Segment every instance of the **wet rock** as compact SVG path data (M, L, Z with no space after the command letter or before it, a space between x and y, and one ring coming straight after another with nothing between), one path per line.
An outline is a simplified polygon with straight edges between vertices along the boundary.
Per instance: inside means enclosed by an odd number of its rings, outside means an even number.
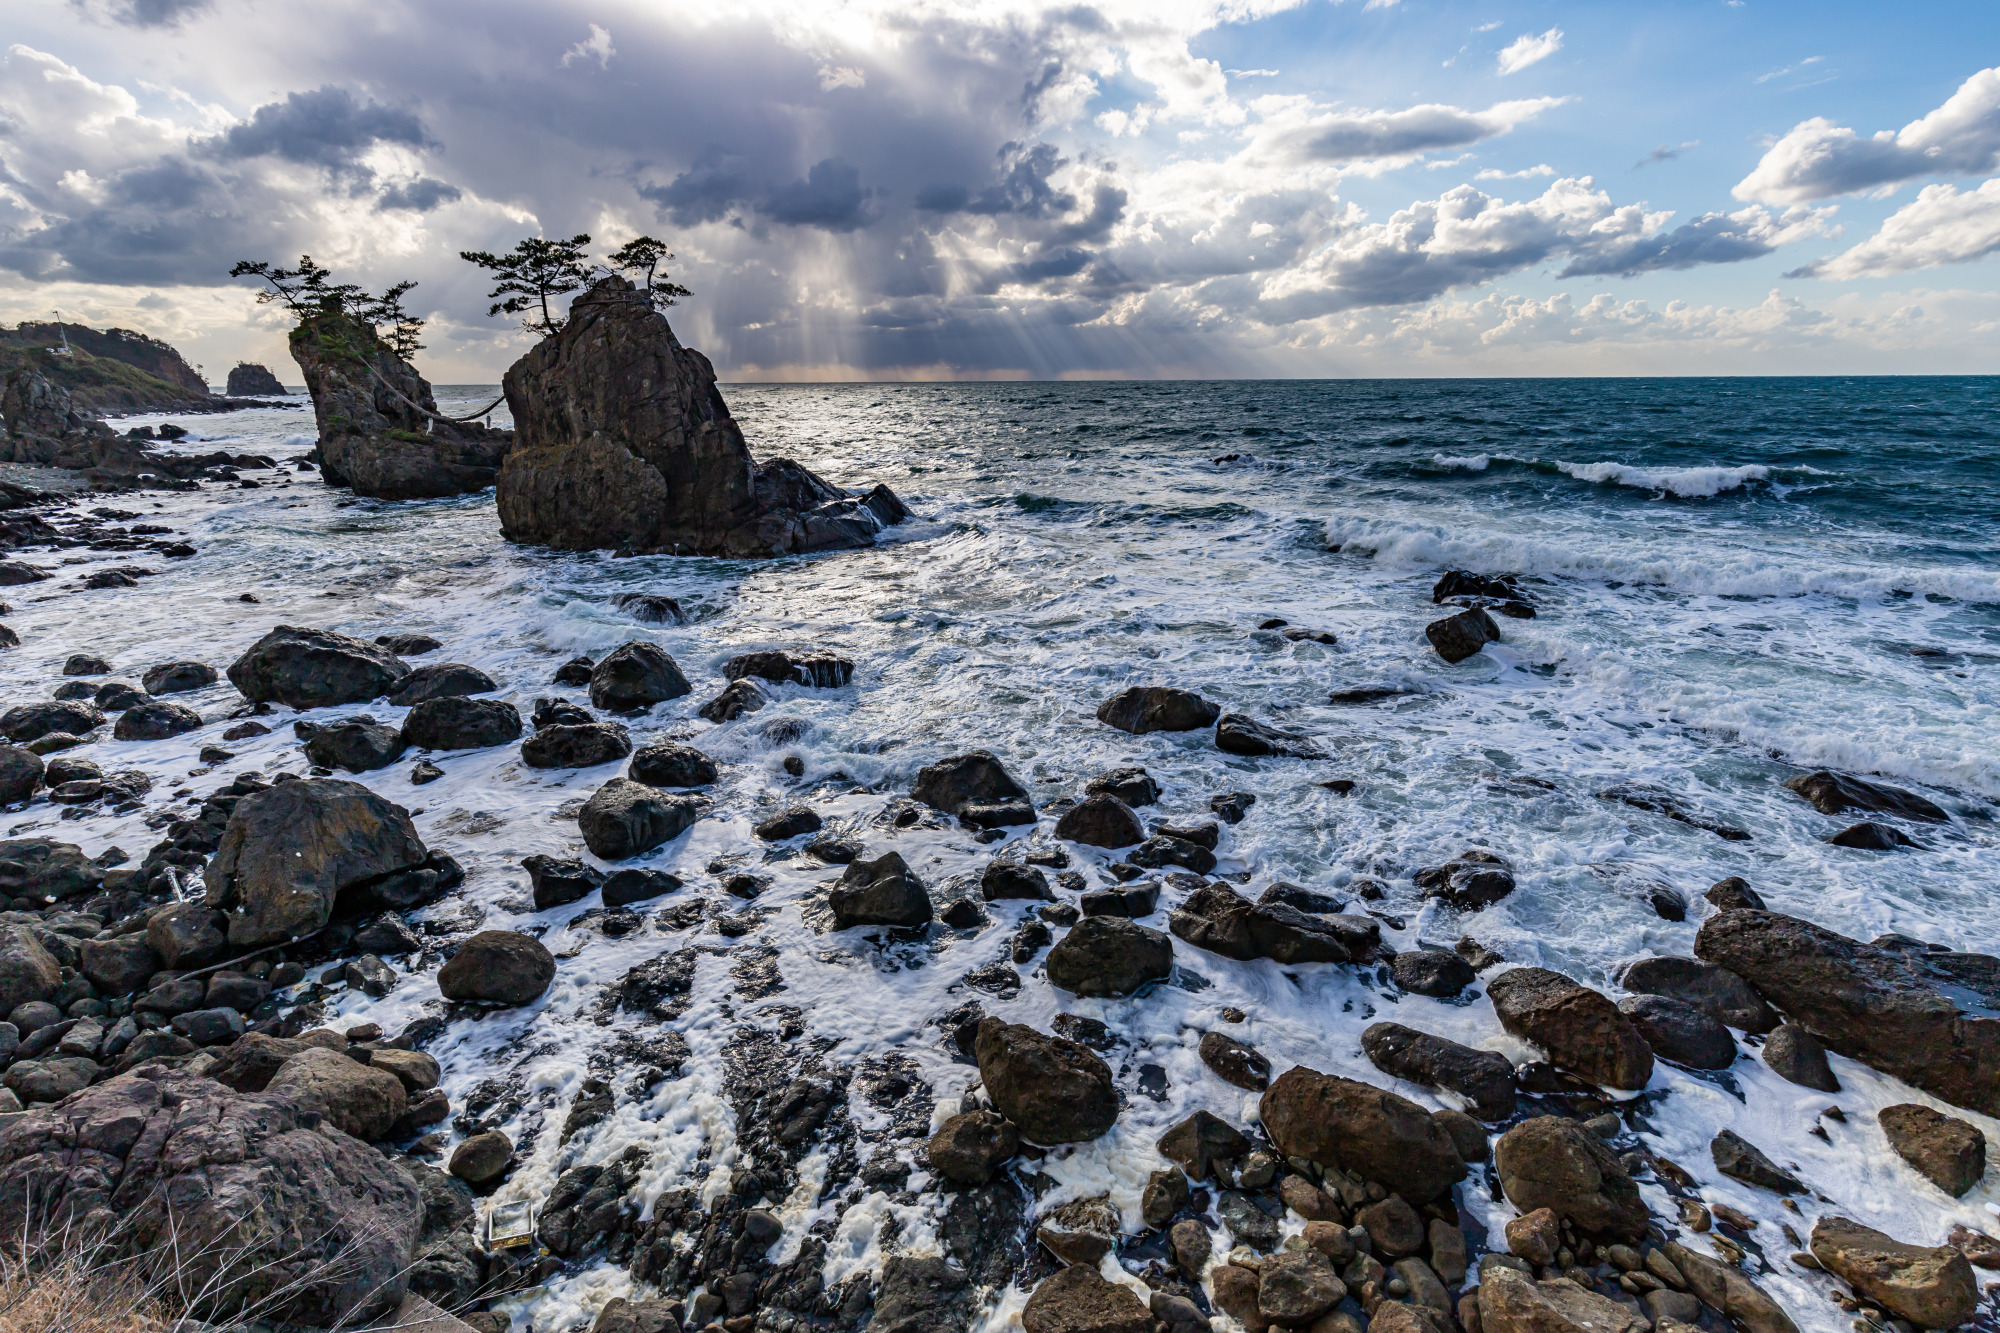
M1429 1201L1466 1175L1466 1167L1449 1135L1420 1106L1385 1090L1297 1066L1279 1077L1263 1095L1260 1106L1264 1127L1281 1153L1354 1173L1415 1201Z
M537 726L535 731L522 745L522 761L532 768L578 768L616 761L633 752L629 734L623 726L615 723L594 721L575 725L554 724Z
M1466 962L1453 953L1439 949L1419 948L1398 953L1391 961L1391 973L1398 986L1407 991L1436 998L1452 998L1476 981L1476 973Z
M1476 1290L1480 1333L1647 1333L1647 1322L1629 1308L1563 1277L1539 1282L1511 1268L1496 1266L1485 1275Z
M354 936L354 945L370 953L386 956L401 956L419 951L422 946L421 939L404 923L393 917L384 917L363 927ZM209 995L214 998L216 984L212 981ZM268 984L256 982L268 993ZM261 993L256 999L264 998Z
M799 805L788 808L758 823L753 830L757 837L766 841L783 841L818 831L824 826L821 817L808 806Z
M927 890L897 852L890 852L872 861L856 860L849 864L838 885L828 895L837 931L864 925L916 928L933 920L933 906Z
M1739 910L1766 910L1763 901L1742 877L1731 876L1719 881L1704 892L1704 898L1720 912Z
M688 746L665 742L645 746L634 754L626 774L632 779L653 786L667 788L688 788L714 784L719 778L719 772L713 760L700 751Z
M114 738L123 741L162 740L197 730L203 725L199 714L181 705L160 701L150 701L133 706L120 716L114 728Z
M1423 1220L1409 1203L1398 1196L1393 1195L1360 1208L1355 1214L1355 1222L1367 1232L1375 1254L1389 1260L1420 1252L1425 1245L1427 1234Z
M29 750L13 745L0 745L0 805L17 804L29 800L43 779L45 768L43 759Z
M1671 957L1654 957L1640 960L1627 968L1619 980L1626 989L1644 994L1669 997L1704 1010L1723 1025L1758 1034L1767 1033L1777 1027L1780 1018L1744 979L1727 969L1694 959Z
M1434 604L1441 604L1450 598L1459 597L1491 598L1506 601L1519 599L1521 595L1515 585L1514 576L1488 577L1461 570L1447 570L1434 586L1432 594Z
M419 633L379 634L374 642L400 657L421 655L443 648L442 641L430 635Z
M1354 933L1338 920L1311 915L1280 904L1254 904L1223 884L1209 883L1188 897L1170 917L1171 933L1197 947L1240 960L1265 956L1284 963L1345 962L1353 956Z
M1035 823L1035 814L1028 792L1012 777L989 751L975 750L938 761L920 770L910 793L913 799L977 827L991 828Z
M508 1136L497 1130L489 1130L468 1137L453 1152L447 1168L450 1174L475 1186L483 1185L500 1178L512 1164L514 1148Z
M520 865L529 872L536 910L544 910L577 901L600 887L604 882L604 874L579 859L554 857L544 854L535 854L524 859Z
M1108 1131L1118 1116L1118 1100L1110 1069L1100 1057L1079 1043L1040 1033L1031 1028L988 1017L979 1025L974 1051L981 1079L996 1108L1031 1142L1048 1146L1096 1139Z
M572 302L563 332L540 343L506 372L505 386L518 440L497 481L496 498L505 538L570 550L616 549L642 553L758 557L871 546L882 529L905 520L909 512L886 486L856 498L787 459L755 464L721 396L706 358L682 346L646 294L616 276L603 279Z
M1944 810L1925 798L1902 789L1824 770L1788 779L1784 785L1809 802L1822 813L1834 815L1850 810L1884 813L1931 822L1945 822L1949 817Z
M984 1185L993 1179L1003 1165L1019 1152L1019 1135L1015 1126L992 1111L976 1110L949 1117L929 1141L928 1154L932 1169L946 1179L962 1185Z
M579 827L590 852L608 861L638 856L678 837L694 824L703 806L698 799L664 794L658 789L622 778L611 778L588 799L579 816Z
M1115 798L1129 806L1138 806L1156 803L1162 793L1158 784L1142 767L1128 766L1111 770L1089 781L1085 789L1087 796L1107 795Z
M1180 1170L1170 1167L1152 1173L1142 1192L1141 1203L1141 1219L1147 1227L1157 1229L1166 1225L1180 1211L1188 1205L1191 1197L1186 1177Z
M1267 1251L1276 1247L1281 1240L1282 1224L1275 1212L1260 1205L1260 1199L1242 1191L1226 1190L1220 1196L1214 1211L1236 1243L1260 1251Z
M1512 1118L1516 1104L1514 1071L1510 1061L1498 1052L1476 1050L1396 1023L1377 1023L1364 1030L1361 1039L1363 1050L1378 1068L1395 1077L1451 1091L1471 1101L1482 1119L1497 1122Z
M951 1267L942 1257L921 1257L899 1254L884 1260L883 1277L865 1333L964 1333L969 1305L968 1279L965 1274Z
M1035 1237L1038 1243L1065 1264L1096 1266L1116 1244L1120 1221L1119 1211L1110 1205L1108 1196L1099 1196L1069 1200L1045 1212L1036 1220Z
M646 641L633 641L616 648L593 666L589 686L591 703L596 707L613 712L636 712L691 693L692 687L672 657L656 645Z
M1207 1111L1198 1111L1171 1129L1158 1140L1157 1146L1162 1155L1179 1165L1193 1180L1200 1181L1208 1179L1214 1174L1214 1162L1238 1160L1251 1150L1252 1144L1241 1132Z
M40 943L28 927L21 925L0 925L0 1012L11 1012L22 1004L46 1000L55 993L62 980L59 964Z
M1147 835L1139 816L1123 801L1111 794L1091 795L1064 813L1056 824L1055 837L1068 841L1114 849L1136 845L1145 841Z
M1156 881L1145 881L1117 888L1088 891L1077 901L1083 916L1119 916L1137 920L1152 915L1157 909L1161 885Z
M78 947L80 971L101 994L122 995L141 989L153 973L164 966L143 935L126 935L107 940L95 939L80 941Z
M1427 897L1436 898L1461 911L1478 911L1504 898L1514 890L1515 882L1510 869L1502 859L1488 852L1469 851L1455 861L1419 870L1414 877L1415 884Z
M485 1002L507 1006L525 1005L539 998L556 976L556 964L550 952L534 938L511 931L480 931L464 941L438 974L438 987L447 999Z
M1803 1192L1804 1188L1796 1178L1778 1166L1756 1147L1730 1130L1722 1130L1711 1142L1710 1149L1716 1168L1724 1174L1752 1185L1785 1195Z
M408 746L400 731L377 722L372 716L363 714L315 729L306 738L304 748L307 758L317 766L359 773L383 768L399 759ZM142 710L136 708L125 714L127 719ZM122 717L118 726L126 725Z
M1082 919L1050 951L1044 964L1051 984L1077 995L1091 997L1124 997L1169 976L1172 970L1173 954L1171 938L1164 933L1141 926L1124 917L1096 916Z
M0 841L0 890L11 896L41 902L67 900L87 895L99 886L103 878L103 866L85 856L77 845L43 838L24 838Z
M1255 1271L1235 1264L1222 1263L1210 1270L1208 1278L1215 1307L1238 1322L1250 1333L1265 1333L1270 1322L1263 1317L1257 1305L1258 1275Z
M392 896L404 896L424 886L388 883L407 872L432 872L431 886L442 887L446 877L435 872L407 812L355 783L337 780L310 779L281 783L238 800L205 875L209 904L230 912L229 944L245 950L315 932L326 924L341 894L388 889Z
M106 712L120 712L145 702L149 698L143 692L123 682L108 682L99 687L94 697L95 705Z
M104 659L88 654L74 654L65 661L61 673L65 676L85 676L109 674L113 669L112 665Z
M1227 753L1249 756L1274 756L1308 758L1320 757L1320 750L1309 738L1267 726L1241 714L1225 714L1217 721L1216 740L1217 748Z
M1893 1150L1942 1191L1954 1197L1963 1196L1979 1182L1986 1168L1986 1144L1982 1131L1970 1124L1918 1104L1898 1104L1881 1109L1878 1120Z
M156 696L199 689L216 682L221 676L214 668L202 663L190 661L176 661L153 666L142 675L142 684L147 693Z
M1554 1064L1604 1086L1622 1089L1642 1089L1652 1076L1653 1054L1635 1027L1607 998L1555 972L1537 968L1520 968L1499 974L1488 982L1488 994L1504 1029L1545 1049Z
M1840 1091L1840 1084L1830 1067L1825 1048L1809 1031L1795 1024L1782 1024L1770 1034L1761 1051L1765 1064L1781 1077L1797 1085L1829 1092Z
M489 693L499 689L499 685L485 672L464 663L436 663L416 668L400 679L389 692L391 702L403 706L411 706L433 700Z
M334 1127L365 1141L382 1137L403 1111L408 1097L401 1081L392 1074L360 1063L341 1053L313 1046L287 1059L267 1085L267 1092L289 1097L306 1109L320 1112Z
M345 635L317 629L280 626L267 633L228 668L228 679L251 701L281 703L298 710L369 701L388 694L410 670L397 656L382 647Z
M1234 825L1242 822L1250 807L1254 805L1257 798L1254 794L1245 792L1232 792L1210 797L1209 808L1224 822Z
M988 864L980 878L981 895L987 901L1014 899L1041 901L1055 901L1055 895L1049 886L1046 876L1037 868L1017 862L997 860Z
M1858 850L1887 851L1905 847L1921 846L1893 826L1871 821L1864 821L1846 828L1826 839L1829 844Z
M1226 1082L1246 1090L1262 1092L1270 1085L1272 1067L1269 1060L1249 1045L1219 1032L1204 1033L1198 1045L1198 1054L1205 1065Z
M509 743L519 738L522 731L521 715L512 704L497 700L474 699L456 696L437 696L418 703L404 719L402 738L407 744L424 749L442 750L484 748Z
M649 900L675 891L682 887L682 880L668 872L642 868L627 868L615 872L602 882L602 901L607 908L615 908Z
M167 970L182 971L202 967L223 957L229 947L227 915L204 903L182 902L163 907L152 914L143 938L150 951L158 956Z
M1495 1168L1505 1197L1524 1215L1545 1207L1586 1233L1635 1242L1644 1236L1649 1219L1646 1207L1632 1178L1601 1139L1573 1120L1543 1115L1521 1122L1502 1135L1494 1151Z
M589 686L591 671L594 665L593 660L586 655L573 658L559 667L552 679L552 683L577 687Z
M1537 1268L1554 1266L1563 1242L1561 1231L1562 1219L1553 1209L1543 1206L1506 1221L1504 1231L1509 1251Z
M1893 1316L1925 1328L1948 1329L1972 1319L1977 1307L1977 1290L1970 1263L1962 1253L1950 1246L1924 1247L1901 1243L1881 1232L1838 1216L1824 1216L1815 1223L1810 1241L1811 1253L1827 1271L1849 1283L1859 1295L1876 1303Z
M591 1333L681 1333L680 1323L675 1314L681 1303L664 1300L630 1301L623 1298L615 1298L605 1303L591 1329Z
M740 680L731 683L719 694L699 707L698 715L713 723L722 724L761 710L776 700L754 680Z
M1903 953L1854 941L1798 919L1768 912L1739 909L1709 919L1697 934L1696 954L1741 975L1767 999L1830 1048L1953 1103L1990 1114L2000 1113L2000 1019L1963 1016L1957 1004Z
M1221 707L1187 691L1163 686L1138 686L1119 691L1098 707L1097 718L1102 723L1136 735L1157 731L1192 731L1214 724L1221 712Z
M1146 1303L1124 1285L1108 1281L1093 1267L1079 1265L1066 1268L1039 1283L1020 1314L1024 1333L1153 1333L1154 1319Z
M672 597L658 594L622 593L612 596L611 605L642 623L669 624L686 624L687 617L680 603Z
M1205 1266L1212 1252L1212 1241L1207 1228L1197 1221L1190 1219L1173 1224L1169 1237L1169 1247L1177 1264L1187 1273L1199 1275Z
M1657 1056L1694 1069L1726 1069L1734 1062L1738 1051L1728 1029L1707 1011L1666 995L1641 994L1619 1001L1618 1010L1630 1021Z
M83 736L106 722L104 714L91 704L61 700L13 707L0 716L0 733L19 746L57 733Z
M1497 625L1484 610L1473 608L1431 623L1425 627L1425 635L1433 648L1446 662L1455 664L1478 654L1488 643L1499 642L1501 638Z
M816 688L840 688L851 681L854 668L852 661L824 651L796 653L780 651L769 651L740 655L724 663L723 676L731 682L752 677L778 683L791 683Z
M1203 875L1214 869L1216 862L1214 854L1206 848L1181 838L1162 833L1152 836L1128 853L1127 858L1131 865L1149 869L1181 867Z

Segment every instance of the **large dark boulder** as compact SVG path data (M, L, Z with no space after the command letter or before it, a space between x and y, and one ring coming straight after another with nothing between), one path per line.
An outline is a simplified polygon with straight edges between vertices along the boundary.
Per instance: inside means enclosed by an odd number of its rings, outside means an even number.
M406 811L357 784L341 780L309 779L278 784L238 800L205 875L208 905L229 911L229 943L239 948L257 948L315 932L327 924L338 898L426 868L428 853Z
M998 827L1035 823L1036 817L1029 793L1013 778L989 751L975 750L938 761L920 770L910 793L914 799L978 827Z
M579 816L579 826L590 852L609 861L638 856L679 836L693 825L704 807L701 798L668 795L656 788L622 778L613 778L589 798Z
M867 925L913 928L923 926L933 920L933 906L926 888L898 853L891 851L872 861L856 860L850 863L829 895L835 930Z
M1608 998L1556 972L1538 968L1519 968L1497 975L1488 982L1488 993L1503 1029L1541 1047L1556 1065L1609 1088L1642 1089L1649 1082L1654 1055L1639 1032Z
M416 705L405 718L401 738L408 744L423 749L441 750L483 748L509 743L521 736L522 720L517 709L506 701L445 696L430 698Z
M1223 883L1211 882L1196 890L1170 915L1169 928L1173 935L1197 947L1239 960L1266 957L1286 964L1350 961L1367 949L1379 930L1363 919L1307 913L1281 902L1253 903Z
M1838 814L1851 810L1885 813L1931 822L1948 821L1947 813L1929 800L1903 789L1825 770L1821 770L1788 779L1784 785L1802 797L1823 813Z
M693 688L672 657L654 643L635 640L615 649L594 665L590 678L590 696L593 706L613 712L635 712L690 693Z
M498 689L499 685L485 672L464 663L434 663L416 668L396 683L389 693L390 702L403 706L411 706L433 699L489 693Z
M155 696L203 688L219 680L219 673L213 668L203 663L191 661L176 661L153 666L142 675L142 683L147 693Z
M103 882L103 868L85 855L77 845L44 838L25 838L0 841L0 890L13 897L23 897L38 901L60 901L86 896Z
M1244 715L1231 713L1223 715L1218 722L1215 739L1217 748L1225 752L1246 756L1271 756L1313 758L1320 756L1319 748L1307 737L1268 726Z
M335 308L306 318L289 334L290 347L312 398L318 432L317 456L325 482L376 498L398 500L439 497L481 490L493 484L513 439L513 432L439 420L432 388L409 364L379 340L370 324Z
M1778 1026L1780 1018L1746 981L1727 969L1695 959L1668 956L1641 959L1628 967L1618 980L1628 991L1669 997L1700 1008L1725 1025L1755 1034L1768 1033Z
M70 1223L79 1234L108 1234L116 1251L137 1255L170 1246L177 1257L176 1281L212 1293L211 1317L225 1319L254 1305L254 1316L324 1328L342 1317L360 1321L395 1308L405 1292L405 1271L425 1219L421 1195L409 1175L390 1160L283 1095L238 1092L210 1080L150 1066L83 1091L58 1106L34 1109L0 1126L0 1227L19 1238L30 1223ZM286 1293L272 1309L256 1303L273 1290Z
M408 744L401 732L379 722L370 715L362 714L314 729L306 738L303 748L307 757L314 765L357 773L383 768L401 758ZM129 717L142 710L135 708L124 716ZM120 728L126 724L121 717Z
M990 1017L980 1023L973 1048L983 1085L995 1106L1031 1142L1046 1146L1094 1140L1108 1131L1118 1118L1118 1097L1110 1068L1098 1055L1079 1043Z
M658 742L641 749L634 754L626 774L632 779L652 786L670 788L689 788L714 784L719 778L719 772L713 760L702 752L691 747L670 742Z
M870 546L883 527L902 521L908 512L885 486L856 498L786 459L756 465L720 393L707 358L682 346L646 294L614 275L575 298L562 331L538 344L508 370L503 381L518 441L499 477L497 499L503 534L508 540L572 550L613 549L644 553L752 557Z
M546 947L530 936L508 931L480 931L464 941L437 975L440 992L448 999L516 1006L529 1003L541 996L556 976L556 962Z
M1446 1039L1390 1022L1379 1022L1362 1031L1362 1049L1376 1067L1393 1077L1451 1091L1470 1100L1481 1119L1498 1122L1511 1118L1516 1108L1516 1089L1512 1063L1498 1052L1474 1050Z
M1434 649L1449 663L1454 664L1476 655L1490 642L1499 642L1501 637L1497 625L1483 609L1472 608L1426 625L1425 634Z
M723 675L728 682L754 678L779 683L793 683L815 688L836 688L846 685L852 677L854 666L853 661L825 651L799 652L765 651L736 656L724 664Z
M1646 1232L1649 1214L1636 1186L1615 1155L1598 1136L1575 1121L1555 1116L1542 1116L1523 1121L1502 1135L1495 1150L1495 1168L1507 1199L1524 1215L1546 1207L1587 1233L1637 1242Z
M228 678L246 698L258 702L276 702L301 710L365 702L388 694L411 669L386 648L353 637L319 629L280 626L268 632L227 669Z
M59 700L13 707L0 716L0 732L17 745L23 745L53 732L81 736L105 724L105 715L92 705L84 702Z
M1468 1174L1451 1136L1424 1108L1383 1089L1298 1066L1279 1076L1260 1098L1260 1113L1267 1134L1281 1153L1349 1171L1418 1203L1437 1197Z
M0 1012L11 1013L20 1005L35 1001L47 1001L63 981L59 965L26 925L6 925L0 927Z
M1478 911L1506 897L1516 886L1510 867L1499 857L1489 852L1473 850L1450 862L1420 869L1413 876L1415 884L1428 897L1437 898L1462 911Z
M1119 916L1090 916L1077 923L1048 953L1045 965L1050 984L1082 997L1121 997L1131 995L1145 986L1166 979L1173 969L1172 937Z
M29 800L42 781L45 770L45 762L42 757L22 747L9 744L0 746L0 805L18 804Z
M1143 734L1156 731L1186 731L1202 729L1214 723L1220 714L1220 706L1186 690L1161 686L1135 686L1119 691L1099 706L1096 716L1101 723L1135 734Z
M199 714L185 706L160 700L152 700L135 706L125 711L114 726L114 739L125 741L160 740L198 730L203 724Z
M1796 918L1766 911L1738 910L1711 917L1696 935L1696 955L1742 976L1758 993L1831 1049L1953 1103L1986 1114L2000 1114L2000 1019L1967 1015L1943 986L1952 982L1926 959L1850 939Z
M1054 831L1057 838L1089 845L1114 849L1137 845L1146 841L1147 835L1139 816L1118 796L1108 793L1087 796L1059 818Z
M1711 1070L1728 1068L1736 1059L1737 1049L1728 1028L1706 1010L1670 996L1645 994L1626 997L1618 1003L1618 1011L1630 1020L1650 1049L1658 1056L1690 1068Z
M542 724L523 742L521 751L524 764L534 768L578 768L616 761L632 753L630 737L625 727L617 723L595 721L581 724Z

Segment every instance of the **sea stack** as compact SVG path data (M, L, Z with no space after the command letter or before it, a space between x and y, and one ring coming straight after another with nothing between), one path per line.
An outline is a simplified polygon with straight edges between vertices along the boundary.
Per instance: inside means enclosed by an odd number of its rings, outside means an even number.
M646 293L613 275L574 300L565 326L514 363L503 381L518 440L498 478L497 499L503 534L510 541L565 549L753 557L871 546L882 529L903 520L909 512L886 486L853 496L788 459L756 464L718 389L712 365L700 352L682 346Z
M283 396L286 391L283 385L269 369L261 364L240 362L229 373L226 384L226 394L231 397L248 396L270 397Z

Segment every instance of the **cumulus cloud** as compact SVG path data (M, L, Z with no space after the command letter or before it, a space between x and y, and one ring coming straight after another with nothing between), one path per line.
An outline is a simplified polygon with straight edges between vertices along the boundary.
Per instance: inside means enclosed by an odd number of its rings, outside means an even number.
M565 53L561 62L565 67L584 61L594 61L600 69L607 68L610 60L616 53L610 32L596 23L591 23L588 37L578 42Z
M1553 27L1538 35L1524 33L1497 54L1497 72L1504 76L1519 72L1553 55L1562 48L1564 33L1560 28Z
M367 172L359 160L366 151L382 143L422 149L430 144L421 120L412 112L358 98L348 89L330 86L305 93L293 92L282 101L257 107L248 120L231 127L220 135L196 144L197 151L228 160L271 155L291 162L322 167L337 174Z
M1502 136L1567 99L1548 97L1498 103L1480 112L1439 104L1423 104L1399 111L1329 112L1312 116L1297 130L1292 146L1301 159L1334 163L1350 163L1366 160L1407 160L1424 153L1462 148Z
M1931 267L1972 262L2000 250L2000 177L1964 192L1951 185L1930 185L1921 190L1916 199L1889 217L1875 234L1840 255L1811 263L1785 276L1848 279L1883 277Z
M1986 175L2000 170L2000 68L1987 68L1969 77L1941 107L1895 131L1882 130L1866 138L1821 116L1802 121L1767 150L1754 170L1734 187L1735 198L1787 205L1815 201L1939 175Z
M377 201L377 208L383 210L406 210L418 212L427 212L444 204L459 201L463 196L463 191L451 184L431 177L419 177L412 180L392 185L383 191Z

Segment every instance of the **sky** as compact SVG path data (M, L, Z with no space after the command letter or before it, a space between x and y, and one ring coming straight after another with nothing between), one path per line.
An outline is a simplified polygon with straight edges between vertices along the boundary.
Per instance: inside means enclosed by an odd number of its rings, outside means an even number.
M587 232L598 255L642 233L667 240L690 296L670 314L678 333L734 381L992 378L1991 373L2000 359L2000 67L2000 6L1939 1L1916 12L1874 3L1668 0L1642 5L1384 0L704 0L7 0L0 7L0 321L63 317L163 336L218 381L239 358L263 362L294 383L282 315L227 271L242 258L290 264L302 253L375 291L412 279L411 307L430 319L417 366L436 383L491 383L533 340L508 316L488 317L487 277L457 255Z

